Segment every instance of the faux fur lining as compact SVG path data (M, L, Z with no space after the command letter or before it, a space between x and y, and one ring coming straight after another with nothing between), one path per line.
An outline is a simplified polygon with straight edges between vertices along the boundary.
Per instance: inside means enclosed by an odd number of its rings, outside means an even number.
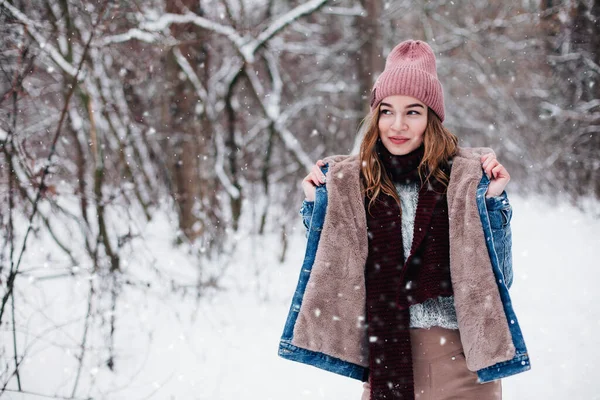
M315 260L295 326L292 344L311 350L320 352L364 367L368 367L368 345L366 341L365 312L365 288L364 271L368 246L367 238L366 217L361 189L359 160L357 156L334 156L322 159L329 165L327 175L328 206Z
M453 162L448 193L448 204L450 223L450 253L451 275L459 328L468 368L474 371L514 358L515 349L490 261L476 199L477 188L482 176L480 156L493 150L484 148L477 149L460 149Z

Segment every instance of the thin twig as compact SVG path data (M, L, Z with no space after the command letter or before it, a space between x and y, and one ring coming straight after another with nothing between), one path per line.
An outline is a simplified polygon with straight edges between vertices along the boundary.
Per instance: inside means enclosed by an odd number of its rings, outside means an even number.
M13 97L12 128L10 131L8 140L10 145L9 149L6 153L10 165L12 165L12 160L13 152L15 148L14 143L14 135L17 125L17 113L18 109L17 105L18 87L23 83L19 76L18 67L15 72L15 77L13 82L12 99ZM10 169L8 172L9 190L8 194L9 200L9 234L8 232L10 247L10 272L14 267L14 223L13 219L14 205L14 174ZM12 315L13 349L18 390L22 389L20 377L18 357L15 320L14 299L14 294L11 293ZM23 60L23 51L20 54L19 65Z
M12 322L13 344L13 348L15 367L15 373L17 380L17 385L20 392L22 388L19 369L19 365L17 349L18 349L17 344L16 332L15 315L15 308L14 291L11 295Z
M77 357L79 365L71 395L71 397L75 397L76 392L78 385L81 373L83 366L83 362L85 354L86 348L87 338L89 326L89 321L91 316L92 310L92 302L94 294L94 289L93 282L94 281L90 280L90 289L88 299L88 306L87 313L85 319L83 336L80 348L81 348L81 354Z

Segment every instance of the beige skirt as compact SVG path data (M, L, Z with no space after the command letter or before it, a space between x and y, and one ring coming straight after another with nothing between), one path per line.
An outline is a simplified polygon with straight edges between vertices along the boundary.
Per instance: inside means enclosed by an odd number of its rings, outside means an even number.
M415 400L448 400L452 399L471 400L500 400L502 397L501 380L481 384L477 382L477 373L468 370L458 330L454 330L437 327L433 327L429 329L410 329L411 337L415 394ZM364 382L362 400L370 400L370 384Z

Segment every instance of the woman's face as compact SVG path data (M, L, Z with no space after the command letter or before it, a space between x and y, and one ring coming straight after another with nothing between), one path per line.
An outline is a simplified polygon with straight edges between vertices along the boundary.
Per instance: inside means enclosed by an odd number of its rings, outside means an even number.
M383 99L380 106L378 125L381 141L389 152L395 155L406 155L419 147L423 141L423 137L427 124L428 116L427 107L425 104L413 97L401 95L393 95Z

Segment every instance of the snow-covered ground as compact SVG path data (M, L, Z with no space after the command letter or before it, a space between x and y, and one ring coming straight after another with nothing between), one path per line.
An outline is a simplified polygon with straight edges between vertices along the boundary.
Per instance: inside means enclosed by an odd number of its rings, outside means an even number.
M151 290L125 284L117 301L113 372L102 366L108 354L102 338L109 333L95 326L87 344L90 348L75 398L138 399L254 399L269 400L332 399L359 399L362 391L361 383L304 365L278 358L277 348L303 256L305 241L300 217L290 240L286 262L279 264L279 235L264 238L240 237L237 255L229 266L222 283L226 290L214 292L198 300L189 295L171 294L169 282L157 278L146 263L193 286L197 277L196 268L183 251L172 246L172 224L164 217L159 216L140 230L145 239L132 247L127 261L129 274L152 283ZM504 399L600 399L600 385L596 362L600 357L600 307L597 285L600 280L600 221L565 204L550 206L542 199L524 199L513 196L513 259L515 279L511 294L531 356L532 370L503 380ZM27 344L30 350L21 373L22 389L54 396L71 396L77 365L74 355L78 354L88 302L89 279L22 280L15 295L21 323L20 345ZM5 398L38 400L38 396L7 393ZM1 339L5 343L12 343L12 336L4 324ZM30 252L32 259L47 253L42 247ZM88 390L91 381L103 391Z

